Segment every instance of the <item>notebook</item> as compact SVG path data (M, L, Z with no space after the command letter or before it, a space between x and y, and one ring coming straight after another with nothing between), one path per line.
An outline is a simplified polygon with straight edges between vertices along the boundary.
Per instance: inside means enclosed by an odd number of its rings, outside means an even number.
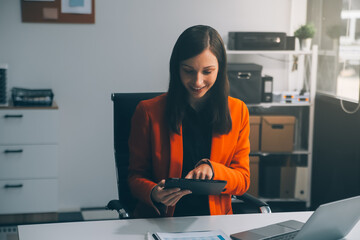
M360 219L360 196L355 197L342 200L321 205L311 216L306 223L293 220L272 224L267 226L233 234L229 236L234 240L255 240L278 239L283 239L306 240L310 239L323 240L337 240L346 236Z

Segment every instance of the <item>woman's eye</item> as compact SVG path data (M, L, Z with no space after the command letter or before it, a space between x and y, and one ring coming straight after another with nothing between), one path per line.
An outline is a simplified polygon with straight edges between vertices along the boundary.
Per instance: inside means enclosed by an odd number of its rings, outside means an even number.
M212 71L204 71L203 73L204 75L208 75L211 74Z

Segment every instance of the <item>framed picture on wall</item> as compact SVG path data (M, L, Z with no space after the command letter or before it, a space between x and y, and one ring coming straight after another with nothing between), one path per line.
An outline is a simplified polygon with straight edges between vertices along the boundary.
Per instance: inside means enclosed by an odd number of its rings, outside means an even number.
M22 22L52 23L74 23L95 24L95 0L21 0L22 16Z

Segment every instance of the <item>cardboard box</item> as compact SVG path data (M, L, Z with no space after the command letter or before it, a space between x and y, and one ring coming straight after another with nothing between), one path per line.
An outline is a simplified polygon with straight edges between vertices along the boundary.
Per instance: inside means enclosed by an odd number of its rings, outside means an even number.
M257 156L250 156L250 186L247 192L248 193L256 197L260 196L259 195L259 157Z
M250 133L249 137L250 143L250 148L251 152L254 152L259 151L260 147L259 146L260 128L261 118L260 116L251 116L249 117L250 127Z
M294 116L262 116L261 127L262 128L261 133L261 151L266 152L292 152L294 145L294 127L296 119Z

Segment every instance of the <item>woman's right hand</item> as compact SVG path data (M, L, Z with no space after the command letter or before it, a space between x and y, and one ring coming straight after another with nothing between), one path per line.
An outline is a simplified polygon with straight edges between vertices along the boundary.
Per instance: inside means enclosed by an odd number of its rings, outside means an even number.
M179 188L174 188L164 189L165 184L165 180L163 179L154 187L151 193L151 197L153 201L164 204L166 206L173 206L184 196L191 193L191 191L189 190L182 190Z

